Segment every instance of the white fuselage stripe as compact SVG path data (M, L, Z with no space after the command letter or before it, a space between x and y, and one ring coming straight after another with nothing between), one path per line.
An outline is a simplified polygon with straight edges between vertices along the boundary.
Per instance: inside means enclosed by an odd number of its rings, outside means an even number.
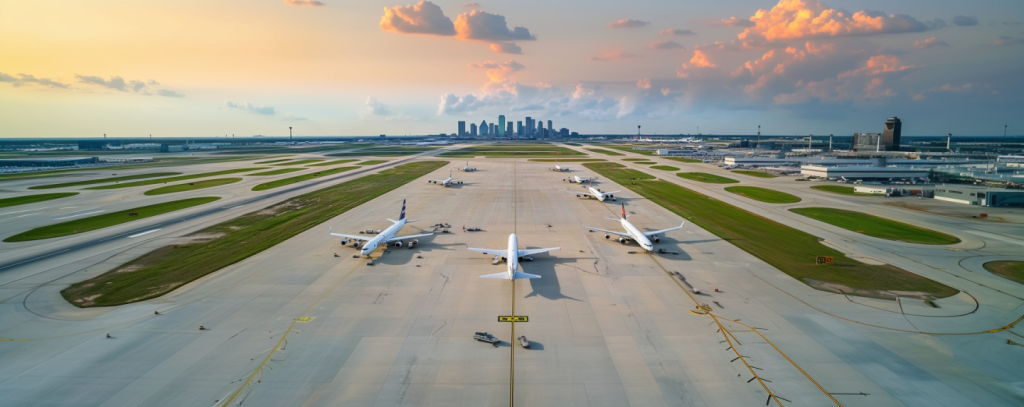
M400 219L398 222L387 228L375 237L367 242L363 247L362 252L363 255L369 255L374 251L382 244L384 244L396 235L406 223L407 219Z
M508 258L507 259L507 271L509 280L512 280L516 271L518 268L518 247L517 237L514 233L509 236L507 251Z
M621 219L620 221L623 227L632 238L641 246L648 250L652 250L653 245L647 237L630 223L625 219Z

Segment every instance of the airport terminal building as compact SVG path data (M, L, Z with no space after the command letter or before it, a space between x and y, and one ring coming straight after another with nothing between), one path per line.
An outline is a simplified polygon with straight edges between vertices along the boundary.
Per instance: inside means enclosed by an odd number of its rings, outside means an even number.
M944 184L935 186L935 199L940 200L957 203L981 206L996 207L1015 207L1019 208L1024 207L1024 190L1014 189L996 189L964 185L950 185Z

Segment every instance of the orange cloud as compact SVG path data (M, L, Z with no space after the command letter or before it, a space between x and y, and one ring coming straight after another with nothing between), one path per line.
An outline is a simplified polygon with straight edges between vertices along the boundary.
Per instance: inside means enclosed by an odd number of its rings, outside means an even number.
M530 40L534 40L537 38L531 34L527 28L519 27L509 30L504 16L476 10L458 15L453 27L457 33L457 38L468 40L499 41Z
M525 66L514 60L510 60L500 63L496 63L489 60L481 63L473 63L469 64L469 67L486 69L486 73L491 82L498 83L508 80L512 74L526 68Z
M699 50L695 50L694 55L689 62L695 67L715 67L716 65L708 60L707 56L703 51Z
M752 27L756 24L752 21L747 19L740 19L734 16L728 19L714 20L705 20L705 24L712 26L739 27Z
M890 55L876 55L867 60L864 66L860 68L843 72L838 75L839 79L861 75L862 74L872 76L900 72L915 68L913 65L903 65L898 57Z
M396 6L392 8L384 7L384 14L379 24L381 30L403 33L425 34L432 35L451 36L456 34L452 21L445 15L439 6L427 0L421 0L418 4L407 6Z
M750 20L754 25L746 29L737 37L741 40L751 38L762 38L769 41L804 38L848 36L906 32L919 32L928 29L925 25L912 17L905 15L886 15L882 13L870 11L859 11L853 14L840 10L832 9L817 0L782 0L770 10L758 10Z
M912 45L913 48L920 49L925 49L940 46L944 46L948 47L950 45L943 40L939 40L935 37L931 37L924 40L915 41Z
M637 86L638 88L643 89L650 89L651 87L650 79L642 79L638 81Z
M522 49L516 44L512 42L501 42L499 43L494 43L490 44L490 49L495 52L499 53L516 54L522 54Z
M615 22L609 23L608 26L612 28L637 28L644 27L650 24L649 22L637 20L629 19L622 19Z

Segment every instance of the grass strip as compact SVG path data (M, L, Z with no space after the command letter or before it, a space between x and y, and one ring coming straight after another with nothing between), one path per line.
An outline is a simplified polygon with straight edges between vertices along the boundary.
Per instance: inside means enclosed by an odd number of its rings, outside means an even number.
M6 238L3 242L18 242L54 238L78 234L121 224L163 214L215 201L221 197L200 197L161 203L147 206L129 209L111 213L73 220L37 228Z
M34 190L43 189L49 189L71 187L94 184L125 181L179 175L182 173L176 172L162 172L160 173L151 173L100 179L88 180L65 183L43 185L33 186L29 188Z
M235 183L241 181L243 178L220 178L168 186L158 188L147 191L143 194L149 196L183 192L208 188Z
M268 176L284 174L303 170L306 168L282 168L274 170L248 174L250 176Z
M282 179L260 184L252 188L252 191L262 191L312 179L334 174L358 168L360 168L355 166L348 166L344 167L339 167L293 177Z
M361 166L382 164L388 162L387 160L367 160L369 161L364 161L353 165L355 165Z
M741 170L734 170L733 173L735 173L761 178L775 178L778 176L771 174L757 171Z
M389 146L385 147L375 147L340 153L330 154L326 156L337 157L368 156L395 157L398 156L406 156L435 150L440 147L424 147L418 146L414 147L396 146Z
M656 165L651 167L652 169L668 171L679 171L680 169L676 167L661 165Z
M312 164L307 167L331 166L336 165L358 161L359 160L351 159L345 159L341 160L338 160L323 162L324 163Z
M195 233L193 243L158 248L116 269L91 279L77 283L61 291L65 299L78 307L110 306L145 300L163 295L185 284L254 255L362 204L446 165L449 161L422 161L405 164L377 173L311 192L213 226Z
M250 171L263 170L268 169L265 167L254 167L250 168L242 168L215 172L195 174L168 178L164 178L152 180L139 181L130 183L109 185L86 188L87 189L111 189L150 185L162 183L174 182L220 175L226 175Z
M955 236L905 223L864 213L833 208L810 207L812 208L794 208L789 211L838 227L877 238L913 243L935 245L943 245L959 243L961 240Z
M557 159L543 158L531 158L526 161L539 162L598 162L607 161L604 159L577 158Z
M571 146L578 146L576 147L582 146L582 144L576 143L567 143L569 142L563 144Z
M286 158L284 159L279 159L266 161L256 162L253 164L271 164L283 162L292 160L290 158Z
M643 161L645 162L651 160L648 158L625 158L627 159L623 159L623 161L627 161L634 162Z
M838 185L818 185L810 187L816 190L838 194L853 196L881 196L875 194L865 193L861 193L855 192L854 187Z
M734 186L730 187L726 187L725 190L732 193L762 202L776 204L793 203L800 202L801 198L787 193L759 187L747 186Z
M191 157L163 157L159 158L154 162L135 164L126 164L103 167L82 168L54 170L20 173L6 174L0 174L0 182L22 179L32 179L49 178L57 176L66 176L81 172L117 170L123 171L128 170L147 168L170 167L236 161L247 161L262 158L251 156L238 156L234 157L199 158Z
M288 162L276 164L273 165L278 166L284 166L301 165L306 164L317 163L325 160L321 159L302 159L304 160L299 160Z
M650 165L657 164L656 162L652 161L637 161L633 163L635 164L642 165Z
M54 193L29 195L0 199L0 208L29 204L78 195L78 192L68 192L64 193Z
M992 261L984 264L983 267L988 271L999 276L1024 285L1024 262L1020 261Z
M729 178L702 172L682 172L675 175L682 178L700 182L722 184L739 183L739 181L734 179Z
M643 151L633 150L634 147L651 147L647 145L598 145L598 147L609 148L621 151L638 154L651 156L655 155L655 151Z
M595 148L584 148L585 150L597 153L613 156L624 156L625 154L613 151L603 149Z
M697 159L688 158L682 157L663 157L665 158L676 161L687 163L701 163L704 161Z
M755 256L783 272L811 286L817 286L821 282L848 287L851 294L870 295L875 290L919 291L941 298L956 294L958 290L891 265L869 265L847 257L842 253L821 243L817 237L663 180L651 181L632 181L637 171L602 163L584 165L612 181L622 185ZM830 265L815 265L815 259L819 256L831 256L835 261Z

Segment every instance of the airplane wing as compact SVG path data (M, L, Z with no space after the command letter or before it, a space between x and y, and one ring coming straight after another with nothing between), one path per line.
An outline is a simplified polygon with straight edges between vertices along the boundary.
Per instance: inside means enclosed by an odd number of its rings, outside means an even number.
M599 231L610 234L621 236L632 239L633 237L626 233L607 230L591 227L584 225L586 228Z
M368 238L364 236L351 235L335 233L334 234L333 232L329 234L333 236L343 237L348 239L364 241L368 241L372 239L372 237Z
M617 193L622 191L620 190L615 190L617 191L612 191L604 192L604 194L612 194Z
M565 192L573 194L582 195L593 196L593 194L585 192L581 192L565 191Z
M531 249L522 250L518 250L519 257L530 255L537 254L560 249L560 247L555 247L553 248Z
M642 233L646 236L650 236L664 233L670 231L681 229L685 223L684 221L679 227L676 227L665 229L649 232Z
M452 183L456 183L458 182L465 181L462 179L458 179L456 180L452 180Z
M477 251L485 254L494 255L506 258L508 258L508 251L506 250L483 249L479 248L471 248L467 247L468 250Z
M410 235L406 236L397 236L387 240L387 243L390 243L398 241L405 239L418 238L424 237L433 236L433 233L429 233L427 234Z
M445 181L443 180L438 180L432 179L428 179L428 181L430 181L438 183L442 183Z

